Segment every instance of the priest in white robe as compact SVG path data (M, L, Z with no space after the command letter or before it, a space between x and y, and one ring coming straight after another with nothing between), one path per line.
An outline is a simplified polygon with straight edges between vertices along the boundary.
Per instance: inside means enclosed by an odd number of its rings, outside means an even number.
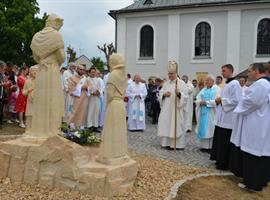
M188 100L187 98L187 103L184 109L184 119L186 126L186 131L189 132L192 130L193 111L193 93L194 87L192 83L189 80L187 75L183 75L182 78L183 81L185 82L187 90Z
M263 65L259 63L255 63L250 66L248 70L248 75L250 80L255 81L251 86L246 89L239 104L233 112L240 116L240 118L237 131L234 131L231 138L231 141L235 149L240 148L240 153L238 159L238 172L237 176L243 177L243 183L238 184L239 187L253 191L262 191L263 187L266 187L270 179L270 125L269 121L270 117L270 78L265 76L265 69ZM234 167L237 163L233 163Z
M215 80L215 77L211 75L208 75L205 80L205 83L206 87L200 91L196 98L196 105L198 108L198 124L197 124L195 132L197 136L197 144L200 149L204 150L208 150L212 148L212 147L213 138L215 125L214 120L215 122L216 106L215 99L219 97L220 97L220 92L221 92L220 88L216 85L214 84Z
M213 140L213 143L210 160L216 160L216 168L220 170L229 170L230 150L230 141L232 130L233 122L236 116L233 111L238 104L242 94L241 87L238 81L233 78L233 72L234 68L231 64L227 64L221 67L223 77L227 80L223 90L220 98L216 98L215 101L217 105L216 118L216 123Z
M127 74L127 86L124 99L126 112L126 116L128 119L128 112L129 114L128 110L129 104L128 106L128 101L127 90L131 84L132 82L133 84L133 80L131 79L131 75L129 74Z
M101 87L101 91L100 98L99 97L100 101L99 117L99 127L102 127L103 126L102 111L104 110L103 107L105 107L104 95L105 87L103 79L103 74L98 70L97 69L96 76L98 79L100 83Z
M161 110L158 122L158 129L157 134L160 138L161 146L166 147L171 149L175 147L177 149L184 149L186 145L186 134L184 118L184 107L186 106L188 97L187 94L186 84L182 80L177 77L178 66L176 62L170 61L168 68L168 74L169 80L164 83L162 88L159 92L159 97L161 108ZM174 137L176 132L176 138ZM174 145L176 141L176 146Z
M144 101L147 95L147 90L145 86L145 84L141 83L141 78L139 75L135 75L134 80L134 82L133 82L128 86L126 94L128 97L128 130L145 130L145 101Z
M68 121L69 126L73 129L77 128L84 129L86 120L87 109L88 105L88 97L90 94L88 88L89 90L90 85L88 80L85 76L85 70L84 66L80 65L78 65L76 75L71 76L68 80L68 89L69 95L73 97L73 102L71 115L70 113Z
M100 110L99 124L100 127L103 127L104 123L106 108L106 100L107 98L106 85L109 78L109 74L111 73L107 73L104 77L103 79L103 83L102 85L104 86L103 99L103 105Z
M69 91L68 84L68 82L69 78L77 74L76 70L77 66L75 63L69 63L69 66L67 70L65 70L62 76L64 94L65 102L65 115L64 120L66 123L68 119L70 114L72 113L73 102L73 98L68 91Z
M90 128L95 132L101 132L98 128L99 124L99 120L100 102L100 97L102 93L102 86L99 79L96 76L96 69L95 67L91 67L89 70L89 75L88 79L90 84L90 89L89 87L90 93L89 101L88 105L87 118L86 123L88 128Z

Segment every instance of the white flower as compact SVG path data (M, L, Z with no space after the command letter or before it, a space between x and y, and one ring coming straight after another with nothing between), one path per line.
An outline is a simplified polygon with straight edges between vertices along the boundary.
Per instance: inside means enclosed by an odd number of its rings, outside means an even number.
M73 135L79 138L81 137L81 136L78 131L77 131L73 133Z

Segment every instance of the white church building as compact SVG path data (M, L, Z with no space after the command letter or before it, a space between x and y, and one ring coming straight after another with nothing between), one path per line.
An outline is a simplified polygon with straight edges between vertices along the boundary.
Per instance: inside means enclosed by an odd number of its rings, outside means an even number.
M165 78L167 74L167 64L169 60L174 60L178 62L180 67L180 75L186 74L192 78L198 78L207 73L218 75L220 74L220 67L225 64L233 64L236 74L246 69L250 63L257 62L266 62L270 61L270 0L251 0L247 1L239 0L137 0L131 5L125 8L118 10L110 10L109 15L115 19L116 33L116 37L115 41L117 52L122 53L126 61L127 71L130 75L140 74L145 78L152 76L157 76L161 78Z

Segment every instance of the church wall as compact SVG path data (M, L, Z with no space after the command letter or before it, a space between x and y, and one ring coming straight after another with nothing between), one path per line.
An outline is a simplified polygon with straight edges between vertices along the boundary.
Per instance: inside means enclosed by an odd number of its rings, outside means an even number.
M245 70L248 65L253 62L262 62L269 61L270 58L258 58L255 56L256 50L256 30L258 21L264 17L270 17L270 3L263 5L227 6L223 7L211 7L173 10L168 12L167 10L159 11L124 14L119 15L117 44L119 52L124 54L127 64L127 72L133 75L137 73L141 74L145 78L154 75L163 78L167 76L167 64L168 60L176 60L180 65L180 75L187 74L191 79L196 78L196 72L207 72L215 75L220 75L220 68L223 64L232 63L235 67L235 74ZM204 21L210 24L212 29L211 50L211 59L194 59L194 52L195 28L198 23ZM139 50L139 31L142 26L148 24L154 27L155 34L154 61L144 61L138 60Z
M166 76L168 52L168 33L167 29L168 23L168 16L151 16L147 17L131 18L126 18L126 43L125 56L127 68L127 72L132 74L132 76L136 74L142 74L143 78L147 78L150 76L157 76L162 78ZM139 60L139 36L140 30L143 26L148 24L152 26L154 30L154 60Z
M227 12L215 12L211 13L202 13L184 14L180 15L180 56L179 54L181 67L180 70L182 75L185 74L192 78L196 78L196 72L208 72L214 75L220 74L220 68L226 61L227 37ZM211 35L211 59L197 59L194 57L195 35L195 28L197 24L204 21L210 24L212 30Z
M248 10L244 10L242 11L241 24L241 38L240 61L240 65L241 71L245 70L248 66L250 64L254 62L265 62L270 61L270 57L268 57L260 58L256 56L257 42L257 27L260 20L267 17L270 18L270 8L266 9Z

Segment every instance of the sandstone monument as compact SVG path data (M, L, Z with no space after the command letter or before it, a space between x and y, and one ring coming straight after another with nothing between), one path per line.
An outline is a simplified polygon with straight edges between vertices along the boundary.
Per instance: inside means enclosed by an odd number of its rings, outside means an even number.
M106 114L105 118L103 131L102 138L101 150L98 159L101 163L110 164L120 164L124 163L128 161L127 150L127 138L126 113L123 99L124 95L127 85L126 73L124 65L124 61L121 55L117 54L112 54L109 60L109 64L111 71L106 86L107 93L106 110Z
M32 121L32 125L28 135L35 137L46 138L57 134L61 125L61 119L64 115L64 98L61 86L60 79L60 74L59 67L64 61L65 56L64 51L64 44L61 36L59 31L63 24L63 20L55 14L51 14L47 19L45 28L39 32L35 34L32 40L31 47L33 53L33 57L39 65L39 70L36 76L35 85L36 89L33 94L34 101L33 106Z
M60 84L59 66L64 60L64 45L59 30L63 24L63 20L53 13L48 19L45 28L34 36L32 42L31 47L33 51L33 55L39 66L36 77L35 88L33 92L32 123L31 128L20 138L4 142L0 142L0 178L4 178L8 177L14 182L27 183L33 185L37 184L51 188L56 188L74 190L99 196L111 197L116 194L126 191L132 187L137 174L138 168L136 162L131 159L127 156L127 137L124 113L123 92L126 86L124 62L120 55L113 55L110 60L110 64L112 69L112 77L108 83L107 87L108 91L107 114L103 134L103 139L100 150L98 147L84 147L67 140L57 134L60 132L61 119L64 113L64 100Z

